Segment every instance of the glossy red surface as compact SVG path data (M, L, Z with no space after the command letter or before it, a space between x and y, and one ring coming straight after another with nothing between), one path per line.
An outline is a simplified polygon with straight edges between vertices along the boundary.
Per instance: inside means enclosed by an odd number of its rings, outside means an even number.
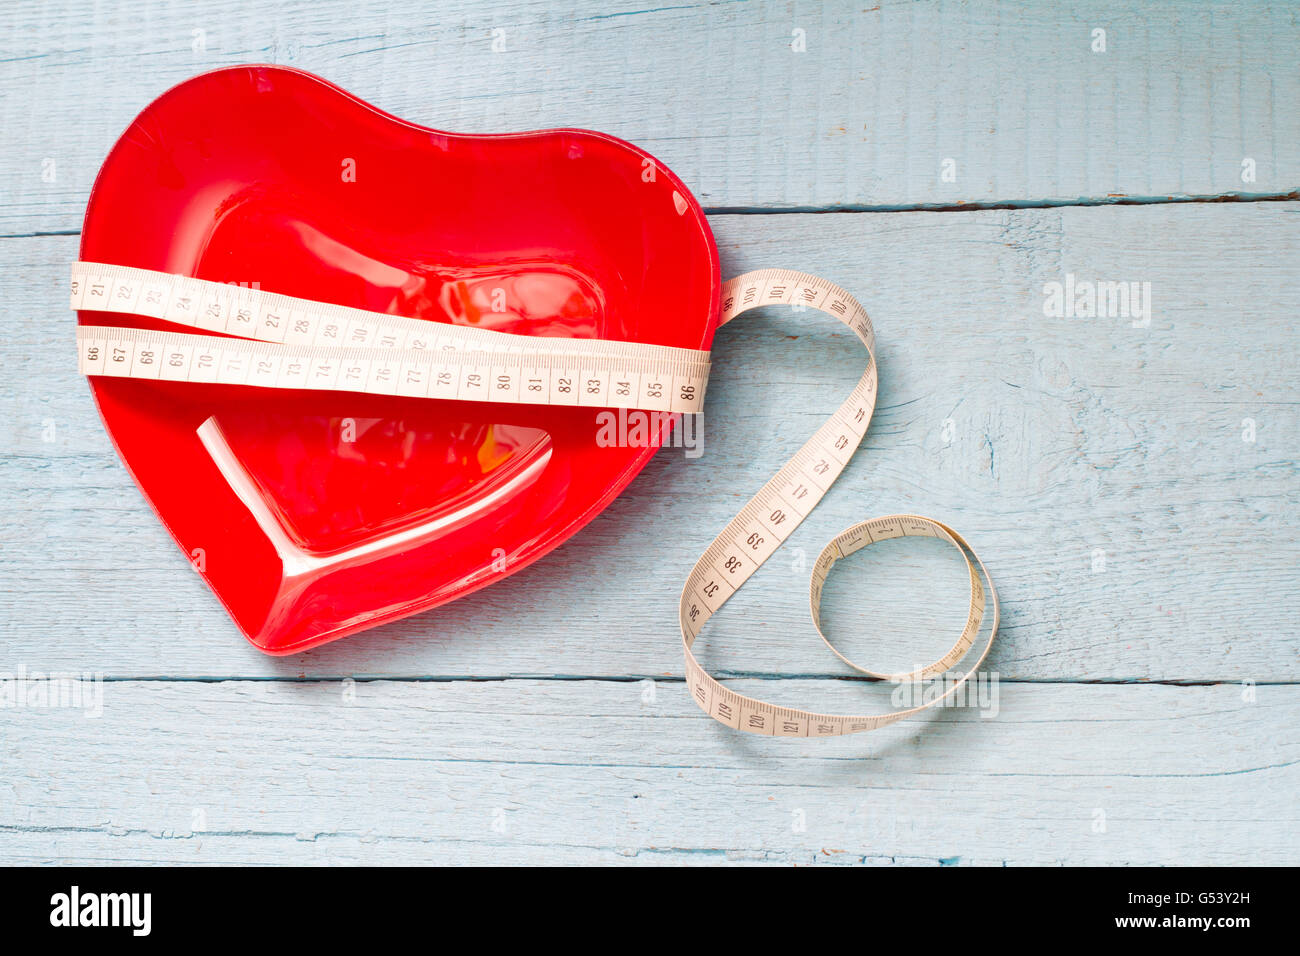
M707 349L717 320L719 273L713 237L698 203L670 171L630 144L587 130L558 130L502 135L460 135L430 130L389 116L315 76L279 66L222 69L181 83L143 110L105 160L87 209L81 251L84 260L162 270L393 314L542 336L593 337ZM291 653L452 600L518 570L563 542L609 503L647 462L656 448L597 447L596 409L540 408L92 377L90 385L118 451L153 507L253 644L270 653ZM87 324L153 325L141 317L85 313Z

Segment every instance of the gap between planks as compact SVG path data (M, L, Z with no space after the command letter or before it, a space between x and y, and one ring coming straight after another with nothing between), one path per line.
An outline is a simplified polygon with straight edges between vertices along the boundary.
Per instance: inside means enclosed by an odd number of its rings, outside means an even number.
M979 201L946 203L883 204L879 205L839 204L812 206L704 206L705 216L744 215L749 216L807 214L938 212L970 212L974 211L1050 209L1078 207L1235 203L1282 202L1300 201L1300 190L1282 193L1264 193L1256 194L1235 192L1212 195L1176 196L1142 196L1084 197L1067 200L1040 199ZM80 229L0 234L0 239L22 239L51 237L80 236Z

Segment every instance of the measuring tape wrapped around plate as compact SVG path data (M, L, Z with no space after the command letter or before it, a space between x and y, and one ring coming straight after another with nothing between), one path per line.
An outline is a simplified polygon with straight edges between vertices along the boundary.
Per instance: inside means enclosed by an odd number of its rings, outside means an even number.
M86 375L287 389L318 389L408 397L522 404L629 408L688 414L702 410L709 366L709 352L603 340L543 338L409 319L160 272L80 261L72 267L71 306L77 310L137 314L218 335L80 325L77 331L79 369ZM691 695L706 713L730 727L768 736L828 737L874 729L944 702L958 692L985 659L999 625L996 593L981 562L958 533L931 518L894 514L857 524L836 535L813 563L810 597L813 624L832 651L856 670L882 680L915 681L937 677L973 654L966 672L921 706L870 716L829 715L773 705L727 689L702 668L691 649L703 626L805 519L848 463L868 430L877 395L873 329L863 306L845 290L816 276L769 268L744 274L723 284L720 324L761 305L797 303L829 314L851 329L867 350L867 369L844 403L718 535L689 573L678 604L686 680ZM821 630L820 599L828 573L835 562L876 541L905 536L934 537L954 545L966 563L970 581L970 610L956 643L941 659L914 672L888 674L863 668L840 653ZM987 611L992 618L986 641L972 653Z

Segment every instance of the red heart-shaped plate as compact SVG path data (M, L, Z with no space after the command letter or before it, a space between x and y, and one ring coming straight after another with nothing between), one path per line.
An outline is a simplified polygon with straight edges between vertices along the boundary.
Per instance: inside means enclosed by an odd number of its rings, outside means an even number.
M683 183L646 153L611 136L569 129L499 135L463 135L434 131L390 116L313 75L280 66L222 69L185 81L147 107L120 138L102 167L88 204L81 246L82 260L160 270L369 310L537 336L591 337L707 350L716 324L720 283L716 248L704 214ZM596 409L428 401L369 395L91 378L91 389L118 452L156 512L253 644L268 653L292 653L452 600L520 569L566 540L611 502L653 455L656 447L599 447ZM174 329L139 316L85 313L83 323Z

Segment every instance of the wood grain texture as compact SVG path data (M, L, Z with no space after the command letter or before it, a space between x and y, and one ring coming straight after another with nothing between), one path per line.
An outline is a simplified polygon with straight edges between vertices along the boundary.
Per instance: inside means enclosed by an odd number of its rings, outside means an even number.
M1295 680L1300 674L1299 485L1300 335L1289 317L1300 311L1297 206L1245 204L714 218L726 275L779 262L818 272L858 292L878 327L882 385L879 411L861 451L818 511L709 628L706 658L723 673L801 676L845 673L808 626L806 565L834 532L876 514L921 510L967 534L995 574L1006 616L990 665L1009 680ZM0 384L3 555L0 559L0 649L32 666L90 669L116 676L658 676L681 673L672 609L684 575L712 535L821 422L860 375L862 353L829 319L770 308L721 332L716 349L700 459L666 448L608 511L548 559L466 600L291 659L269 659L248 648L147 508L111 450L67 348L51 347L71 330L62 288L74 238L0 241L0 269L30 282L10 303L16 318L2 351L10 374ZM965 591L954 556L910 542L863 552L833 578L827 609L833 632L862 660L929 661L955 636ZM1068 272L1087 279L1150 281L1154 315L1147 329L1120 318L1044 317L1042 286ZM621 586L593 596L586 582L611 575ZM1246 418L1255 421L1256 440L1242 441Z
M383 109L424 125L465 132L496 132L564 125L598 129L637 142L676 171L707 207L780 208L1089 200L1145 197L1282 194L1299 190L1300 72L1294 68L1300 10L1294 4L1158 2L1032 3L886 2L871 5L713 2L656 5L536 0L486 6L473 0L428 4L413 0L263 3L259 0L225 0L180 4L11 0L0 17L0 119L7 145L0 159L0 234L77 230L96 170L112 143L138 112L165 89L196 73L228 64L275 62L315 71ZM1106 53L1092 52L1095 29L1106 30ZM1254 182L1244 182L1242 162L1254 159ZM55 181L43 180L46 160L54 162ZM797 30L803 31L806 52L795 52ZM494 30L505 45L493 54Z
M0 710L0 856L9 862L389 862L873 863L946 864L1165 863L1290 864L1300 847L1295 787L1300 784L1300 687L1258 687L1252 703L1235 687L1002 685L993 719L963 708L861 737L827 741L770 740L734 734L699 715L680 683L509 681L437 683L109 683L98 720L70 710ZM859 702L855 683L802 682L843 708Z
M0 355L0 670L101 674L104 714L0 706L0 862L837 864L1292 863L1300 844L1295 798L1300 718L1300 207L1294 202L1146 205L1170 197L1276 198L1300 189L1297 5L1254 3L802 3L605 4L356 2L16 3L0 11L0 269L8 314ZM710 208L726 275L774 264L816 272L858 293L878 326L882 398L867 442L819 510L709 627L697 648L706 667L778 703L854 712L888 709L890 687L858 681L819 644L807 618L807 565L828 537L862 517L915 509L954 524L981 551L1004 600L1004 624L988 666L999 678L996 716L955 708L845 741L770 741L732 733L704 717L686 697L673 609L682 579L713 534L831 411L861 373L861 351L825 317L768 308L721 332L698 460L665 449L604 514L540 563L463 601L290 659L268 659L246 645L144 503L112 451L74 364L65 282L92 177L118 133L160 91L204 69L256 61L303 66L404 119L476 133L575 124L622 135L657 154ZM824 604L829 630L850 657L891 668L929 661L951 641L964 610L960 565L942 546L909 540L867 549L836 569ZM1045 316L1045 285L1066 279L1151 283L1152 321ZM1024 208L939 213L898 210L992 203ZM1093 29L1107 30L1107 53L1090 51Z

